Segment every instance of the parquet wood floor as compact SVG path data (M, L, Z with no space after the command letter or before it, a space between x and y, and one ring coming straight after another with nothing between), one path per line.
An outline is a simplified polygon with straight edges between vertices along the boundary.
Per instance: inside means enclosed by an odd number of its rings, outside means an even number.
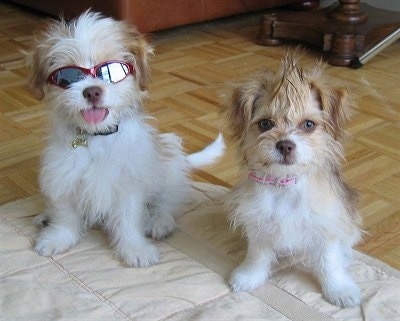
M263 67L273 67L279 64L284 48L261 47L255 44L254 40L262 13L258 13L156 33L152 36L156 51L152 64L152 77L147 104L148 112L157 118L156 125L163 131L174 131L184 138L186 149L190 152L199 149L212 140L221 128L220 109L221 95L228 82L238 80ZM349 128L353 138L346 146L345 176L349 183L358 189L362 196L361 209L367 234L358 249L382 260L400 270L400 47L400 42L396 42L367 63L363 68L358 70L329 66L327 72L343 82L357 98L358 107ZM43 22L45 18L5 3L0 3L0 204L23 198L38 193L37 177L40 153L43 148L47 114L43 104L32 97L25 87L25 81L29 71L24 65L20 50L28 50L32 44L34 30ZM227 129L228 150L222 161L217 164L196 172L193 179L232 187L238 177L238 168L234 151ZM309 52L309 58L314 60L317 53Z

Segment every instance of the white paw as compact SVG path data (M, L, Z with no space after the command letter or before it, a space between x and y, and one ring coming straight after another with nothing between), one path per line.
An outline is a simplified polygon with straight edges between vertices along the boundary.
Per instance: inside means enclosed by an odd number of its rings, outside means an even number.
M159 253L157 247L153 245L148 243L149 244L143 244L140 246L131 246L128 248L126 247L122 250L117 252L123 262L130 267L147 267L155 264L159 262Z
M58 228L58 229L45 228L39 236L36 242L34 249L39 255L48 257L57 254L62 253L66 251L70 248L76 243L77 239L69 230L63 229Z
M33 223L36 225L43 227L45 227L49 225L49 217L45 214L39 214L33 219Z
M361 295L359 287L351 280L348 280L347 282L340 285L340 286L333 284L323 289L324 296L326 300L332 304L342 308L354 307L360 305L361 299Z
M241 265L232 272L231 277L229 282L231 288L233 292L245 291L249 291L258 288L266 282L268 278L268 273L267 269L263 267L245 265Z
M153 222L151 229L151 237L156 240L159 240L164 238L171 234L175 228L175 220L173 216L171 215L164 215L161 217L157 217Z

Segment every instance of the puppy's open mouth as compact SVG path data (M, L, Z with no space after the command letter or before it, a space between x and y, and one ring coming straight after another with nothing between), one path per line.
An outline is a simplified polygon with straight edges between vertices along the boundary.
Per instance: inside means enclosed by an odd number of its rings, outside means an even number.
M81 113L85 121L89 124L96 124L100 123L107 117L109 113L109 109L103 108L94 107L92 108L81 111Z

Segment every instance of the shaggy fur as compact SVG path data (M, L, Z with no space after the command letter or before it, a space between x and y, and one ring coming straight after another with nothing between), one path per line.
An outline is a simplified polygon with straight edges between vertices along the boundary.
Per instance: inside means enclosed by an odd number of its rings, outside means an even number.
M238 144L238 149L245 174L225 200L225 207L229 211L233 227L241 226L248 241L247 255L243 263L233 271L229 282L234 291L251 290L262 285L270 275L272 265L282 259L286 259L310 270L319 282L325 299L337 306L348 307L360 304L360 291L346 269L352 246L360 239L360 217L357 211L357 195L342 179L340 163L343 157L341 139L345 134L343 129L350 105L346 89L332 86L323 75L323 64L317 63L313 68L305 69L298 64L300 53L296 50L291 52L283 59L281 69L277 73L266 71L237 86L234 90L227 111L228 123ZM279 179L297 182L292 185L280 186L264 182Z
M142 105L149 76L148 58L152 50L145 38L131 26L89 11L69 23L64 21L52 22L38 40L36 50L32 57L32 75L30 84L37 97L46 99L50 115L50 129L40 171L40 187L47 200L46 212L37 219L47 224L36 240L35 251L44 256L49 256L66 251L77 243L87 228L100 223L108 233L117 254L128 266L143 267L159 262L159 255L157 248L145 235L161 240L174 230L175 216L180 206L186 200L189 187L188 173L192 167L208 164L222 154L224 146L221 136L203 151L188 156L183 153L180 138L173 134L160 134L148 124ZM65 89L46 83L48 75L57 68L73 65L89 68L108 60L121 60L133 64L135 68L134 74L117 83L109 83L89 75ZM102 121L93 123L85 120L82 112L95 107L107 109L107 116ZM85 133L87 146L78 145L75 149L71 143L77 139L77 128ZM85 97L84 90L96 87L97 99ZM119 131L102 136L116 126Z

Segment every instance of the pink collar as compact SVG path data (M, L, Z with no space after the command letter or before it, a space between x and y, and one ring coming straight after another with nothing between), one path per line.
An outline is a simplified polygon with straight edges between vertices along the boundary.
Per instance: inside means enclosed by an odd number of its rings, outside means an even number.
M279 188L286 188L292 186L296 184L296 177L290 177L280 178L269 176L260 177L256 175L255 171L250 171L248 175L248 178L262 185L272 185Z

